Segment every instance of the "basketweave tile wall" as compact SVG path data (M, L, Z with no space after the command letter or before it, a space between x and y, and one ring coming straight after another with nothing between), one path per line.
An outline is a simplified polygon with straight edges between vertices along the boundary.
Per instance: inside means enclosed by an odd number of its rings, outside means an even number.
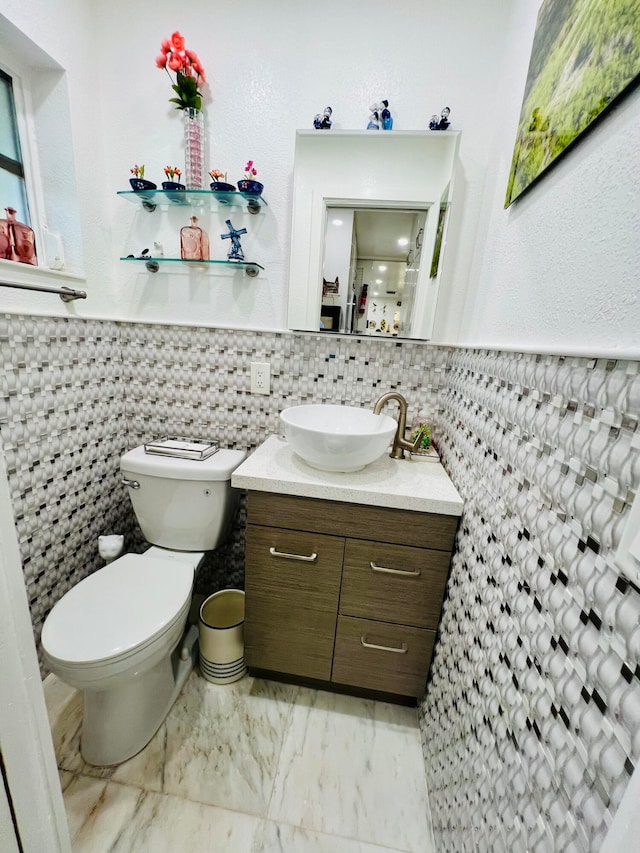
M7 315L0 317L3 366L0 423L36 636L49 608L73 584L100 565L95 544L98 533L122 530L136 543L132 514L119 486L118 459L124 449L164 432L215 433L222 442L252 448L276 428L281 407L300 402L345 402L370 405L381 392L395 386L434 417L439 451L465 503L428 695L420 710L432 810L439 850L595 850L621 798L640 752L639 591L616 570L612 557L634 493L640 485L640 364L634 362L555 358L508 353L446 350L415 344L141 325ZM242 583L242 518L225 564L214 568L206 584L234 585ZM250 361L271 361L274 393L268 397L248 396Z
M5 455L13 508L35 637L38 644L43 620L55 602L70 588L101 565L96 546L98 534L117 530L127 533L132 527L130 513L118 491L118 459L127 443L121 391L121 361L118 329L115 323L59 318L0 315L0 435Z
M436 842L439 850L570 851L598 850L640 755L640 590L621 574L613 559L634 495L640 487L640 363L474 351L453 351L438 406L437 438L442 459L465 502L428 693L419 710Z
M73 585L102 565L96 549L99 533L123 532L128 550L142 551L145 543L120 482L118 464L122 451L165 433L214 436L224 445L253 449L278 427L278 413L283 406L299 402L347 402L370 406L379 394L394 386L405 392L416 408L419 400L435 404L438 381L444 370L446 353L417 344L256 333L169 326L135 325L79 319L0 315L2 373L0 389L0 435L4 448L37 647L43 622L55 602ZM206 594L228 586L243 586L244 550L244 511L242 507L231 541L210 557L197 578L196 591ZM249 395L251 360L270 360L273 374L273 393L269 396Z
M138 444L163 434L215 437L224 445L253 450L279 428L279 412L287 406L313 402L344 403L371 407L380 394L394 387L404 393L411 405L409 417L417 417L419 408L434 409L447 358L446 351L411 342L381 342L374 339L350 339L317 335L296 335L153 325L128 325L122 327L123 378L126 416L131 444ZM243 503L230 541L208 557L196 580L196 592L207 593L226 587L243 587L245 508ZM271 395L250 394L250 362L267 360L271 367Z

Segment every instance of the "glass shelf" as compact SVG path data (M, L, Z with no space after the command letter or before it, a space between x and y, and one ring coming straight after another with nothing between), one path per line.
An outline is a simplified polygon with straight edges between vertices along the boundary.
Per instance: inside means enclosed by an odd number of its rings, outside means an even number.
M141 204L144 209L150 212L155 210L159 206L163 208L168 208L174 205L182 206L207 207L212 210L224 207L242 207L246 205L249 212L256 215L262 207L268 206L266 200L260 195L247 194L239 191L225 192L214 192L210 190L153 190L136 191L130 190L117 192L117 194L134 204Z
M243 268L248 276L255 277L258 275L260 270L264 271L264 267L255 262L245 261L217 260L190 260L178 258L161 257L157 258L149 256L150 257L121 257L119 260L131 262L144 263L148 271L154 273L159 271L160 265L168 263L178 263L198 266L217 265L223 265L228 267Z

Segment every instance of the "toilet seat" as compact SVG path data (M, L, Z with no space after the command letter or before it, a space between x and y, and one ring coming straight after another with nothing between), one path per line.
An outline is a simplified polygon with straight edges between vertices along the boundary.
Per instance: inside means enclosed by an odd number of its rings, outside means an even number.
M189 607L194 575L193 565L146 554L126 554L84 579L66 593L54 607L45 621L42 633L42 643L45 654L50 660L80 668L98 663L115 663L138 653L156 642L173 628L177 620L182 619Z

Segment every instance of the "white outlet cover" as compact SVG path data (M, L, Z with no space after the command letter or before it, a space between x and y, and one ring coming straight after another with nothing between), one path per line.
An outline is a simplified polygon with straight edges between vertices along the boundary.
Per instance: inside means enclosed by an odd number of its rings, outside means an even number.
M270 395L270 363L266 362L262 363L258 362L251 362L251 393Z

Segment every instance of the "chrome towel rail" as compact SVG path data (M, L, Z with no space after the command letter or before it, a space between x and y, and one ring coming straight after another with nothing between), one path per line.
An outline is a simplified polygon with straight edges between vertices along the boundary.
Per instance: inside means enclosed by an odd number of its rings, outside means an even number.
M27 290L45 293L51 293L59 295L63 302L69 302L78 299L87 299L87 292L83 290L77 290L63 286L58 288L19 283L12 283L0 281L0 287L7 287Z

